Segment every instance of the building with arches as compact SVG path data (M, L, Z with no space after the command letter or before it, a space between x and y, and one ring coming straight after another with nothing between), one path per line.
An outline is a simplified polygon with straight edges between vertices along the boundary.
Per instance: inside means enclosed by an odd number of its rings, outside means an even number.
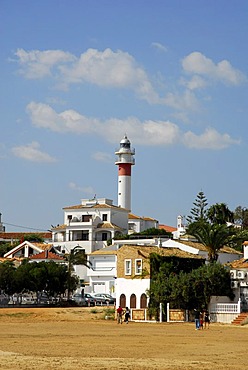
M131 309L144 310L148 308L149 300L148 291L150 288L151 277L150 264L150 254L155 253L165 257L175 257L187 259L191 258L205 261L205 259L201 256L183 251L177 248L163 248L156 246L128 245L123 245L117 251L117 264L116 295L116 306L120 305L122 307L130 307Z

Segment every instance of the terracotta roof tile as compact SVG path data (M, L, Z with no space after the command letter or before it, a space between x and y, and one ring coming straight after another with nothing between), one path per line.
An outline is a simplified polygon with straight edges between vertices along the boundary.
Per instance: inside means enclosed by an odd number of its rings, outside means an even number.
M161 248L152 246L128 245L123 245L122 247L118 249L118 251L122 250L123 253L123 249L124 247L127 251L127 256L128 254L128 250L139 249L142 254L146 254L147 258L151 253L156 253L162 256L172 257L173 256L183 258L204 259L202 256L183 251L177 248Z
M90 255L115 255L117 254L117 250L111 250L103 248L98 250L97 250L91 253L88 254Z
M172 232L177 230L177 228L170 226L162 224L160 224L159 227L159 229L162 229L168 232Z
M3 239L20 239L27 235L31 235L35 234L38 235L43 238L47 239L51 239L52 237L52 233L50 232L37 232L33 231L35 232L4 232L0 233L0 238Z
M232 268L246 268L247 270L248 266L248 259L241 258L240 260L236 260L231 262L232 263L227 264Z
M106 222L101 222L103 223L99 223L97 226L97 228L106 229L112 229L123 230L122 228L112 223Z
M35 246L36 246L41 249L46 250L50 250L51 247L53 247L53 244L38 243L31 243Z
M188 241L180 239L181 240L175 240L179 243L195 248L200 249L198 250L203 251L207 252L208 251L206 247L201 243L192 241ZM235 254L242 255L242 253L238 251L233 248L226 246L225 246L219 250L223 253Z
M54 253L49 251L46 254L46 251L43 251L43 252L33 255L30 257L28 258L33 260L37 259L41 259L48 260L46 259L55 260L64 260L64 258Z
M123 210L127 210L126 209L115 205L103 204L98 204L86 205L78 204L80 205L76 205L63 207L63 209L68 209L66 210L75 209L86 209L93 208L91 209L107 208L111 209L111 208Z
M132 214L134 213L129 213L128 217L130 220L133 219L141 220L150 221L157 221L156 219L149 217L141 216L143 217Z

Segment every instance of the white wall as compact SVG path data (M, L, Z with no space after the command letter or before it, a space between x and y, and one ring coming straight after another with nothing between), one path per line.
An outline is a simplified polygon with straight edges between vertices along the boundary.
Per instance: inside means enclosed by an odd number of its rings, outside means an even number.
M130 296L133 294L137 295L136 296L136 304L137 304L136 308L140 308L140 298L143 293L146 293L146 290L150 288L150 279L142 279L138 278L136 279L132 279L118 278L116 282L116 306L120 305L119 304L119 299L121 294L125 294L126 298L126 304L129 308L130 306Z
M243 247L244 259L248 259L248 245L244 245Z

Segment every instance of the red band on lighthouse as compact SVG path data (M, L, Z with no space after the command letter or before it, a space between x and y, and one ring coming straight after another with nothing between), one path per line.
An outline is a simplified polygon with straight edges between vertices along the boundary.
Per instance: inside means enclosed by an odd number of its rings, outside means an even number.
M128 164L122 163L124 164L119 164L118 175L121 176L131 176L131 166L132 165Z

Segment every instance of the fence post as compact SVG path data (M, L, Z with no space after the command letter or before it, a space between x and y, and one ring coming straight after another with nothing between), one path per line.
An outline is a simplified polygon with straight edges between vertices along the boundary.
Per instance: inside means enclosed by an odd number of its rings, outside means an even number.
M160 303L159 308L160 306L160 312L159 321L161 324L162 320L162 303Z
M169 303L167 303L167 322L170 322L169 307Z
M241 313L241 299L239 298L237 307L238 313Z

